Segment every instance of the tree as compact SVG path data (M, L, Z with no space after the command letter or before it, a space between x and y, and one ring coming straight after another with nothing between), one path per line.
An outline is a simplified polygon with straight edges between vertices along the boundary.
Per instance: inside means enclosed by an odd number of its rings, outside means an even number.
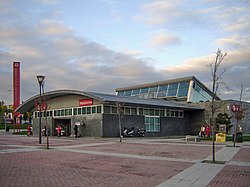
M216 118L216 124L225 124L226 126L226 131L227 135L228 133L233 126L231 123L231 120L232 116L230 116L226 113L219 113Z
M211 111L211 115L212 133L213 144L212 149L213 154L212 155L212 160L214 164L215 162L215 136L215 131L216 127L215 118L215 113L218 108L215 104L215 100L217 99L217 93L218 89L221 84L226 84L223 82L221 82L221 78L222 76L225 72L225 70L221 73L218 75L219 66L227 54L228 53L222 53L220 49L218 49L216 54L216 58L214 63L210 64L211 71L212 75L212 96Z

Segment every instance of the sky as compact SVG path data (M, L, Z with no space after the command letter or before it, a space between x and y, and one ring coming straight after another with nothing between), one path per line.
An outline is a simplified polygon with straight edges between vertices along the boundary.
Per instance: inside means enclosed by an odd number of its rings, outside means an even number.
M218 70L218 76L221 75L220 84L217 93L221 99L233 99L240 100L241 84L243 88L242 100L250 102L250 4L250 0L123 0L0 0L0 99L7 104L12 104L12 62L21 62L21 102L39 93L39 87L36 76L41 74L45 76L45 91L68 89L108 93L115 93L115 88L190 76L195 76L211 90L212 82L211 64L214 64L218 48L226 55Z

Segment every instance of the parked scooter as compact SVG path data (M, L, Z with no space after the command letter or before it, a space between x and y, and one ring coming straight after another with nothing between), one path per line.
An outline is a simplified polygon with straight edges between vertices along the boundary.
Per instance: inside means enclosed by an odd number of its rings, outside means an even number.
M134 136L134 128L133 127L130 129L129 129L125 127L123 132L123 136L126 137L130 137Z
M145 130L142 128L137 128L137 135L140 137L144 137L145 135Z

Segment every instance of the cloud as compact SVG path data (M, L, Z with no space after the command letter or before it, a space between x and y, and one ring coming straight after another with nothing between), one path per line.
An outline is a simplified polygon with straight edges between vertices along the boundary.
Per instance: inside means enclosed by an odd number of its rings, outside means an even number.
M160 50L170 46L177 45L179 45L181 43L181 39L179 37L172 35L170 35L165 33L161 33L159 34L158 34L152 37L150 42L151 46L155 47L155 48Z

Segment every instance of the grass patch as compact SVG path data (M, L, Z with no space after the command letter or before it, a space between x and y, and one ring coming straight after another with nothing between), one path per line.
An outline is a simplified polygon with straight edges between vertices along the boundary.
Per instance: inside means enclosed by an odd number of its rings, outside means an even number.
M27 135L28 134L27 131L23 131L19 132L15 132L11 134L18 135Z

